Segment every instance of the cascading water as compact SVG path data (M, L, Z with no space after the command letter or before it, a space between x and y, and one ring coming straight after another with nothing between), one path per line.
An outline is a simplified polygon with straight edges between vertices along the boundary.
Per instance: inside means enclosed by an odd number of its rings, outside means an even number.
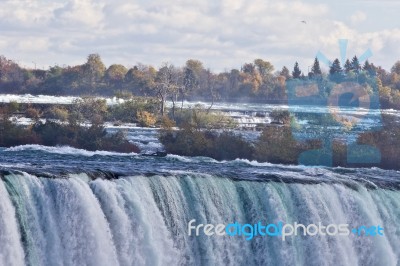
M398 265L400 254L400 236L398 225L400 218L400 191L377 187L373 189L359 183L349 186L342 183L313 183L237 180L204 174L182 173L146 176L142 175L128 176L110 180L98 179L93 180L86 174L70 174L68 178L43 178L21 172L3 174L0 184L0 265L249 265ZM255 237L249 241L243 236L188 236L188 222L193 219L198 223L228 224L236 221L241 223L274 222L300 223L307 224L322 222L326 224L374 225L381 224L385 230L385 236L292 236L283 241L277 237Z

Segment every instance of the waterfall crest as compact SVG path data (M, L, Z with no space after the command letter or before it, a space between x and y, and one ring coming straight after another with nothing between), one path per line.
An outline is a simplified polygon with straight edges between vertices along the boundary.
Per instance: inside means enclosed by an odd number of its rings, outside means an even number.
M91 180L86 174L72 175L68 178L43 178L25 173L4 175L0 184L0 244L0 265L335 265L397 265L400 254L400 236L397 226L400 219L400 192L383 188L369 189L360 183L352 188L339 183L330 184L326 183L310 184L235 180L202 174L183 173L167 176L133 176L110 180L97 179ZM188 236L188 222L194 218L198 224L256 223L260 221L271 223L284 222L309 224L313 223L363 225L383 225L386 235L373 237L361 236L293 236L284 241L274 237L256 237L249 241L242 236Z

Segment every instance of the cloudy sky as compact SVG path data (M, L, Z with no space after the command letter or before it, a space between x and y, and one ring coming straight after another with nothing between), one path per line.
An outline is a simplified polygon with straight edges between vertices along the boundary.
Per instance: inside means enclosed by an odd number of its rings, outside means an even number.
M361 55L366 49L371 49L373 53L370 61L389 69L400 56L400 20L398 16L400 9L400 0L337 0L333 1L305 0L148 0L0 0L0 53L26 67L35 67L46 68L50 65L71 65L84 63L88 54L99 53L106 64L121 63L129 67L139 62L158 66L167 61L177 65L183 65L188 58L203 60L205 66L217 71L240 67L243 63L251 61L256 58L262 58L273 63L277 70L286 64L291 70L295 61L299 61L301 69L305 72L319 50L332 60L340 56L338 39L349 39L348 56Z

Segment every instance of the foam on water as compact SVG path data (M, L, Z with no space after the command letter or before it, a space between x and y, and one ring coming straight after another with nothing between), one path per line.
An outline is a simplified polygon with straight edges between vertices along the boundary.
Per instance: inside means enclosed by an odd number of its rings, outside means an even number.
M17 146L5 149L4 151L7 152L33 151L40 151L48 153L67 155L87 156L89 157L97 155L106 156L131 156L138 155L135 153L123 153L103 151L88 151L83 149L79 149L68 146L64 146L52 147L34 144L30 144L32 145L25 145Z

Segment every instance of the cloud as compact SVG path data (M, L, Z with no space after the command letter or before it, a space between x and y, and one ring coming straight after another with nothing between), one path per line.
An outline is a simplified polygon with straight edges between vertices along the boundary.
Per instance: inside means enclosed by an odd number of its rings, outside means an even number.
M363 12L361 11L357 11L352 15L351 15L350 19L353 24L361 23L362 22L366 20L367 19L367 15Z
M38 38L33 37L29 37L22 40L20 40L17 45L18 50L25 52L46 52L48 49L50 45L48 38L36 37Z
M63 6L54 10L53 12L54 16L52 23L59 24L66 27L76 26L77 27L91 28L95 28L99 27L103 19L102 4L89 0L70 0Z
M338 39L345 38L350 39L349 54L360 53L370 47L374 52L374 58L386 66L393 63L393 57L400 56L397 28L371 32L359 32L355 26L367 18L367 14L359 11L355 12L351 17L352 24L346 25L346 18L334 18L328 5L324 3L319 4L286 0L279 1L265 0L222 0L218 1L160 0L149 1L143 0L128 1L124 0L36 0L20 0L0 2L0 29L3 39L0 45L5 56L27 62L35 61L44 66L53 65L55 61L61 64L76 64L85 62L88 53L99 52L107 65L117 62L130 66L140 62L157 66L165 61L180 65L190 58L195 58L203 61L205 65L217 70L240 68L241 64L260 58L271 61L278 69L285 65L292 68L294 61L299 61L304 70L311 63L318 50L325 52L329 58L339 57ZM306 19L307 25L300 22Z

